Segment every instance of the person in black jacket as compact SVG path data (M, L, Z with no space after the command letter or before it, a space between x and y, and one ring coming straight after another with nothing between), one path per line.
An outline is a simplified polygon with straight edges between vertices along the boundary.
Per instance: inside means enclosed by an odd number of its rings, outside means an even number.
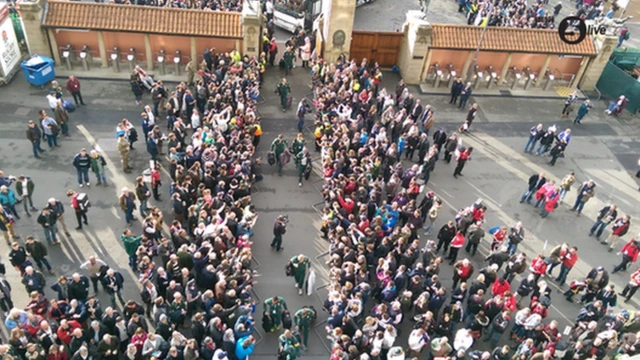
M282 237L286 232L286 216L280 214L276 220L274 224L273 232L274 234L274 238L270 246L279 252L283 249L282 244Z
M451 98L449 104L453 104L456 105L457 103L458 98L464 86L461 78L456 78L453 83L452 85L450 95L451 93Z
M13 308L13 303L11 297L11 287L8 281L4 278L0 278L0 290L2 293L2 297L0 297L0 308L4 312L5 318L8 316L8 312Z
M441 248L444 248L444 253L448 252L449 245L456 233L457 229L454 221L449 221L448 223L442 226L438 233L438 244L435 252L439 252Z
M554 140L556 136L555 137L555 132L556 130L554 126L552 126L544 133L540 139L538 148L536 151L536 156L544 156L544 154L548 151Z
M617 207L615 204L611 204L604 207L599 211L597 218L591 229L590 228L589 236L596 234L596 239L600 240L600 236L601 236L605 228L617 218Z
M452 158L452 154L456 151L456 149L458 146L458 141L457 134L454 133L447 139L444 146L445 150L444 160L448 163L450 163Z
M39 216L38 215L37 221L42 227L44 231L46 242L51 245L61 244L57 238L57 229L56 225L58 217L57 217L56 213L52 211L48 207L43 209Z
M547 180L543 171L539 174L535 174L530 177L528 181L528 187L520 199L520 203L523 203L525 201L529 204L531 200L536 191L539 189L545 184Z
M42 272L45 266L50 274L54 273L48 260L46 257L48 254L47 247L39 241L35 240L34 236L28 236L26 239L25 249L27 252L36 263L38 267Z
M592 302L596 295L596 293L607 286L609 281L609 276L607 271L601 266L592 269L588 274L585 280L589 283L588 284L585 294L581 297L581 302L586 303Z

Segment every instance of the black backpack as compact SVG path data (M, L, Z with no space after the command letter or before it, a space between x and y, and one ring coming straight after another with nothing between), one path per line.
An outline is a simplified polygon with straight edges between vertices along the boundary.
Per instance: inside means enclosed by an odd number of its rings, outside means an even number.
M76 199L79 207L80 207L80 209L84 211L88 210L89 207L91 207L91 203L90 202L87 194L85 193L82 193L78 194Z
M290 330L292 326L292 321L291 316L289 312L285 310L283 313L282 318L282 324L283 328L288 329Z

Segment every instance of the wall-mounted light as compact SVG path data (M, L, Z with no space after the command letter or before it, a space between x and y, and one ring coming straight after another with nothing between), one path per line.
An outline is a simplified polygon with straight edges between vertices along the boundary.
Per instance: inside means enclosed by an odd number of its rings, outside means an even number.
M119 54L119 49L116 45L116 47L114 47L112 52L110 55L112 62L113 71L117 73L119 72L119 60L118 62Z
M176 50L175 54L173 58L173 61L175 65L175 73L176 75L180 75L180 65L179 65L181 61L181 54L180 50Z
M113 50L114 51L110 54L110 58L114 61L118 59L118 54L119 50L118 47L114 47Z
M62 55L65 59L70 57L71 51L71 44L67 44L62 53Z
M79 54L80 57L82 62L83 68L86 71L90 70L89 69L89 62L87 57L89 52L89 48L88 45L84 44Z
M87 56L89 50L88 45L84 45L82 48L82 49L79 54L79 55L81 59L85 59Z
M135 57L135 50L132 46L129 50L129 53L127 55L127 60L129 61L133 61Z

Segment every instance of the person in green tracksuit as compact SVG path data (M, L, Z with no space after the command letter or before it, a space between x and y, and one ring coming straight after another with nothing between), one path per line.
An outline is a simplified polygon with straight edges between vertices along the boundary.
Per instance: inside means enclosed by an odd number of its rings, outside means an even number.
M280 156L287 148L288 146L286 140L284 140L284 136L280 133L277 138L272 142L271 147L271 151L274 152L276 161L278 168L278 175L281 176L282 174L282 169L283 165L281 161Z
M310 164L311 161L310 154L305 146L296 156L296 162L298 166L298 170L299 182L298 186L301 187L304 173L308 166L312 166Z
M133 236L130 229L125 229L121 236L121 240L124 244L125 250L129 257L129 264L133 271L137 271L137 255L136 253L138 248L139 248L142 237L140 236Z
M283 298L279 296L275 296L265 300L263 305L264 307L264 312L266 312L271 319L272 325L271 332L279 330L282 321L283 311L288 310L287 305Z
M301 254L291 258L290 263L292 264L294 271L295 286L298 290L299 295L303 295L304 284L307 271L310 265L310 259L306 256Z
M279 344L279 351L284 354L287 360L293 360L297 358L300 354L300 345L298 340L288 328L283 334L279 336L278 340Z
M306 349L308 345L308 337L311 323L314 319L313 310L308 308L304 307L296 311L294 318L295 324L298 328L298 330L302 335L303 345L303 349L307 350Z
M302 151L302 150L305 146L305 141L303 133L298 133L297 137L293 141L291 146L290 151L293 154L297 154Z
M295 57L295 53L293 49L289 46L285 52L284 52L283 56L285 67L285 76L287 76L293 67L293 62Z
M281 83L278 84L276 88L276 93L280 96L281 104L283 112L286 112L287 106L287 99L290 92L291 94L291 90L290 86L287 81L286 78L283 78ZM286 57L286 52L285 55Z

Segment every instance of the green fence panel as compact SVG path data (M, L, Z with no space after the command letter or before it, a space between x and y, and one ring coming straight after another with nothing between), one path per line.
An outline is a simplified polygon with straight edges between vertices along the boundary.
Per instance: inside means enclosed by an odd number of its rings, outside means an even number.
M632 67L635 65L640 65L640 49L636 48L616 48L610 57L610 61L617 65L621 67L631 65Z
M640 83L635 79L613 64L612 62L608 62L605 67L597 83L597 87L605 98L614 99L618 98L621 95L625 95L628 100L627 110L634 114L637 112L640 107Z

